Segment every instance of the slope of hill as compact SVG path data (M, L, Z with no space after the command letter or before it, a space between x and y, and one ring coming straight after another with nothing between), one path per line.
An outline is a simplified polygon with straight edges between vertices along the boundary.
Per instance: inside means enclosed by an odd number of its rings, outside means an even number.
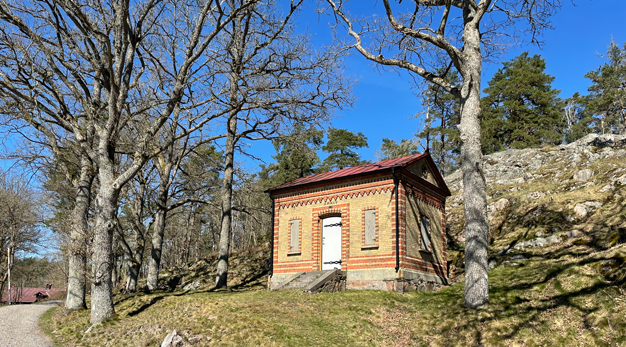
M573 143L556 147L504 151L484 157L485 164L490 232L490 268L511 260L522 259L530 255L565 249L587 255L610 255L611 260L597 265L610 279L623 280L626 275L626 268L622 268L624 250L622 246L626 241L626 136L610 135L590 135ZM464 237L463 228L463 188L461 171L457 171L445 179L454 193L447 205L448 236L455 270L461 268Z
M285 346L327 345L332 346L457 346L496 345L525 346L626 345L626 339L626 234L626 136L590 136L570 145L551 148L510 150L485 157L490 223L490 306L480 311L470 311L463 307L463 217L461 173L457 172L446 179L454 193L447 205L449 251L456 283L437 292L404 294L375 291L351 291L306 295L296 291L268 292L264 288L267 249L235 255L233 261L235 274L230 290L212 291L212 259L167 274L164 279L172 285L162 291L116 296L116 316L102 325L89 328L89 311L64 314L60 309L53 317L49 315L47 323L59 343L68 346L159 346L168 333L175 329L180 335L180 345Z

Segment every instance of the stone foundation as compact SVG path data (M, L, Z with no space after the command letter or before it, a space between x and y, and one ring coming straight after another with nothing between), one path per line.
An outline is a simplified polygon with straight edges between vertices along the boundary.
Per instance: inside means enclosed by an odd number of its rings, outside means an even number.
M433 291L437 291L446 286L438 283L428 282L419 279L415 280L401 279L397 279L393 280L388 280L384 281L386 285L386 291L392 291L402 293L414 291L421 291L426 292Z
M394 268L382 269L365 270L347 271L341 279L331 281L325 285L320 291L334 292L344 290L380 290L400 292L419 291L436 291L443 287L447 284L447 279L430 273L425 273L409 270L400 270L397 274ZM295 274L277 274L269 277L268 289L272 290L282 283L291 279Z
M335 278L325 283L321 288L316 291L318 292L337 292L341 291L346 290L346 280L345 276L338 276Z

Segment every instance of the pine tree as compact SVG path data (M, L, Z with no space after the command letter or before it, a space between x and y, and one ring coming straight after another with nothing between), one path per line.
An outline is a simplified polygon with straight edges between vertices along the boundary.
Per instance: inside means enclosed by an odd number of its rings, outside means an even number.
M281 137L273 142L277 154L271 157L277 161L267 167L261 166L260 178L268 188L279 185L297 178L304 177L315 173L315 168L320 162L319 158L316 152L321 146L323 138L323 131L315 128L305 128L298 124L288 136Z
M417 137L425 140L426 146L437 165L443 175L449 174L458 168L460 163L460 151L461 143L457 127L460 121L460 100L444 90L438 85L431 84L426 90L423 95L423 106L427 109L426 120L424 128L421 132L417 134ZM448 73L445 79L452 84L460 83L457 71L453 71ZM438 73L443 74L444 70Z
M618 133L623 134L626 129L626 42L621 50L613 40L607 50L606 58L610 61L595 70L589 72L584 76L592 81L592 85L587 89L591 92L588 105L590 111L599 118L601 133Z
M512 60L503 64L504 66L495 73L488 86L484 91L487 96L482 99L482 140L483 152L486 154L509 148L519 148L536 147L546 144L557 144L563 141L564 120L561 113L562 103L558 96L560 91L550 87L555 78L544 72L546 67L545 61L538 55L531 56L526 52Z
M328 140L325 146L322 147L322 150L330 154L323 162L318 171L323 172L366 164L368 162L361 159L360 154L354 150L364 147L368 147L367 137L360 132L356 134L345 129L330 128L327 134Z
M402 139L399 143L391 139L383 138L382 142L381 149L376 152L376 158L380 161L384 160L393 159L418 153L418 149L416 143L410 140Z

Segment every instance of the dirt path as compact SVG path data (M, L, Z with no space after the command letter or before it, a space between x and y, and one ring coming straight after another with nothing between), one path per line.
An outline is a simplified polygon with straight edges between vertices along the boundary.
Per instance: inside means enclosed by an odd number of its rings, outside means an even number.
M50 340L41 330L38 325L39 318L44 312L60 303L59 301L48 301L43 303L33 304L4 306L0 308L0 347L52 347L53 343Z

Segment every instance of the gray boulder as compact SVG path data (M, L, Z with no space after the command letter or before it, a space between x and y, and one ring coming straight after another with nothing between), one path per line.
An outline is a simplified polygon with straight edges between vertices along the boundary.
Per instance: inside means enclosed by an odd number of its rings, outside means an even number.
M586 169L578 171L573 177L574 179L575 180L582 182L585 182L589 180L594 174L595 172L591 169Z
M176 330L174 330L166 336L161 345L161 347L181 347L185 346L184 340L181 336L177 334Z
M546 238L541 237L529 240L522 242L519 243L514 246L514 249L518 250L527 248L540 247L545 247L545 246L560 242L561 241L560 237L556 235L553 235Z
M518 254L519 255L515 255L507 259L506 261L519 261L526 260L529 258L524 255Z
M511 202L510 200L505 198L501 198L493 204L494 208L496 211L500 211L508 208L511 206Z
M525 198L532 200L544 198L546 195L545 193L541 192L532 192L525 195Z
M585 218L588 215L589 211L587 207L583 204L581 203L575 204L574 211L577 217L581 218Z
M602 207L602 203L597 201L588 201L581 203L577 203L574 208L574 211L577 217L582 218L583 218L587 217L589 213L598 208Z
M195 290L199 288L200 286L200 280L196 280L196 281L186 284L183 288L183 290L187 291L190 290Z
M602 207L603 204L601 202L595 201L587 201L583 203L586 207L592 209L596 209Z
M574 229L574 230L569 231L564 234L567 239L571 239L576 238L583 236L583 232L579 230Z

